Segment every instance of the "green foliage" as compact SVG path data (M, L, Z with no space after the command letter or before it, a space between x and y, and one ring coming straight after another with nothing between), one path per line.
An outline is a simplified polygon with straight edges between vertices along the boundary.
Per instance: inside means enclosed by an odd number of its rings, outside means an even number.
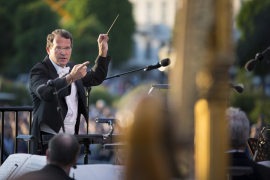
M130 108L132 109L133 107L139 99L144 97L147 96L149 91L151 87L151 84L157 84L154 82L150 82L146 84L142 84L135 87L137 88L132 89L131 91L127 93L116 103L117 109L123 109ZM162 97L167 96L164 94L167 94L167 90L162 92L163 93L159 93L157 92L160 92L159 90L154 90L151 94L153 95L157 95L157 93L159 94L158 95L157 97ZM161 95L163 96L160 96Z
M251 0L253 1L248 1L244 3L240 12L237 18L237 26L241 33L241 37L238 43L237 48L237 56L239 65L242 67L246 64L246 62L255 58L256 53L264 51L269 46L270 38L269 34L270 30L269 22L270 20L270 13L269 15L270 7L270 1L260 0ZM270 72L270 67L263 63L258 63L258 64L255 70L255 74L257 74L264 78L264 76ZM270 59L270 54L265 55L265 59Z
M105 101L107 105L112 106L115 100L116 102L119 98L118 96L112 95L108 92L104 86L100 85L101 86L92 87L92 89L90 93L90 104L95 104L97 100L101 99Z
M237 94L239 93L232 92L233 96L232 106L235 107L237 107L246 112L251 122L256 123L258 118L261 113L265 114L267 124L270 124L270 117L269 113L270 101L267 101L268 97L267 97L260 92L255 93L254 91L249 91L244 90L242 94Z
M73 39L73 47L71 61L75 62L76 63L82 63L88 60L89 60L92 65L94 65L94 61L98 55L98 47L97 40L100 33L104 31L103 25L98 21L95 15L90 15L79 21L77 21L74 19L70 20L64 27L66 29L70 32L72 33Z
M2 27L1 25L0 31L2 34L2 40L0 44L0 48L4 53L0 55L2 65L1 70L1 74L5 73L5 76L14 77L21 73L25 72L29 72L32 67L38 62L43 60L46 55L46 36L54 29L59 28L58 23L59 18L44 1L26 0L23 1L19 0L14 0L10 1L0 0L0 12L3 16L0 15L2 21L3 19L4 25L1 21Z
M269 112L270 102L268 97L263 93L263 89L260 87L254 87L253 83L249 80L253 78L253 74L247 72L243 69L238 68L238 72L236 77L236 81L244 84L244 91L240 94L232 90L230 92L231 98L230 103L231 101L231 106L238 108L239 108L245 112L248 116L251 122L256 123L258 118L261 113L265 114L265 119L267 124L270 124L270 116Z
M135 29L135 24L132 15L132 6L130 2L126 0L114 0L113 2L109 0L104 0L100 1L94 0L83 0L85 1L69 0L65 5L65 9L71 14L72 18L72 22L68 24L66 28L71 30L74 34L77 28L76 39L74 42L74 48L77 46L84 49L78 49L79 53L74 52L73 58L76 58L75 62L79 61L82 62L89 59L89 57L98 56L98 51L97 42L98 34L106 34L111 25L118 14L120 14L117 20L109 33L109 49L108 53L113 59L113 65L116 66L123 62L127 61L131 54L132 48L132 35ZM96 45L91 45L94 43ZM76 40L76 46L75 45Z
M265 116L265 120L266 124L270 125L270 117L269 113L270 101L265 101L265 98L268 98L266 97L262 97L262 99L256 99L255 102L255 106L253 110L249 113L250 120L254 123L256 123L258 118L261 114L264 114Z
M43 60L46 55L46 36L54 29L59 28L58 23L58 16L54 13L52 13L51 9L42 1L37 1L32 3L22 5L17 8L16 14L16 18L14 21L15 32L14 33L17 38L16 38L14 42L16 54L13 59L13 63L11 68L15 68L16 72L29 72L32 67L37 63Z
M6 92L11 93L15 95L15 99L13 100L1 100L1 103L6 103L12 106L32 106L32 102L29 90L28 89L25 85L19 84L15 85L12 81L7 80L2 77L0 77L1 90L0 92Z
M255 75L259 75L262 79L262 87L255 87L250 80L253 76L250 72L248 76L245 71L244 73L243 67L248 60L254 59L257 52L262 52L269 47L270 37L269 35L270 29L269 23L270 19L270 1L260 0L254 0L250 1L246 1L243 5L239 14L237 18L237 27L241 32L241 36L238 42L237 47L237 58L239 66L242 70L238 72L237 79L238 77L238 82L242 82L245 86L244 92L241 94L233 93L232 101L233 106L239 107L246 112L252 122L256 122L257 119L261 113L264 113L266 117L266 123L270 125L270 118L269 111L270 103L269 98L264 93L264 79L266 75L270 73L270 66L264 63L260 62L257 65L257 66L253 72ZM266 60L270 60L270 52L265 57Z
M255 108L255 102L259 95L254 95L254 93L249 91L242 91L244 92L240 94L233 91L231 91L232 96L233 94L233 99L232 103L233 107L237 107L244 111L248 114Z

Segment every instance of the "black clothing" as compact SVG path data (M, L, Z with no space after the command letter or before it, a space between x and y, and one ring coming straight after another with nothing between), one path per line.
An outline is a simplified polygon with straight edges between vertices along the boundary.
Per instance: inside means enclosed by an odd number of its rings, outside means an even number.
M73 178L70 178L64 170L60 167L55 165L50 164L48 165L47 165L42 169L38 171L35 171L27 173L20 177L18 180L73 180Z
M236 152L234 153L230 153L232 156L232 166L245 166L252 167L253 171L253 173L248 175L238 176L233 176L232 180L260 180L269 179L270 175L270 168L267 167L262 165L258 164L250 159L249 159L245 153L241 152Z
M53 93L53 90L50 86L47 90L43 95L39 95L36 91L39 86L46 83L49 80L59 78L55 68L47 55L45 59L41 62L35 65L30 72L30 82L29 87L31 94L34 107L33 114L33 121L31 134L40 139L40 131L39 126L41 122L45 123L48 126L53 130L58 133L61 127L61 119L57 112L57 102ZM109 62L110 62L110 56L102 57L98 56L92 69L88 71L85 77L76 81L75 82L77 88L78 100L78 114L75 127L75 134L78 134L81 114L84 116L88 124L88 118L85 93L84 87L95 86L99 85L103 82L107 75ZM71 85L60 92L58 96L62 109L63 118L65 118L68 110L65 97L71 94ZM66 79L64 77L55 83L56 90L59 90L67 85ZM37 154L38 147L36 142L31 142L30 153L33 154ZM66 66L70 66L70 72L76 64L72 62L68 62Z

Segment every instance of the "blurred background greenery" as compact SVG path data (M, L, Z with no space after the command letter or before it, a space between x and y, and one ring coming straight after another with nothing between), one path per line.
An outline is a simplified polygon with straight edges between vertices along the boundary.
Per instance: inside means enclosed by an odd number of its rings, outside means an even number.
M260 0L251 0L247 1L242 1L242 6L236 18L236 25L240 35L236 42L236 59L234 68L236 69L235 73L231 74L232 78L235 82L240 83L244 85L244 90L242 94L232 93L231 103L234 107L238 107L245 111L252 122L256 123L258 118L260 114L264 114L266 119L265 119L267 124L270 124L270 103L269 99L270 95L270 78L269 74L270 70L270 67L266 61L270 59L270 53L266 54L264 60L266 62L259 62L256 67L252 72L247 72L244 68L245 65L249 60L254 59L256 54L263 51L269 47L270 43L270 35L269 37L270 28L269 24L270 18L270 1Z

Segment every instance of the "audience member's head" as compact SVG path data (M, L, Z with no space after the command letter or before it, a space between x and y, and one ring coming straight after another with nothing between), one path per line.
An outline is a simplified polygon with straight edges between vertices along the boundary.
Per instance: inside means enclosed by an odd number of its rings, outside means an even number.
M70 167L76 164L78 153L79 155L79 144L77 140L73 135L65 134L57 134L59 135L55 135L49 142L48 149L46 153L47 157L48 164L54 164L62 167L66 167L70 166Z
M104 109L102 108L104 108L106 104L104 100L100 99L98 100L97 100L96 104L96 108L100 111Z
M238 109L231 107L226 110L226 118L228 122L227 126L229 134L228 135L231 142L231 145L233 149L244 149L248 139L249 135L249 130L250 128L249 121L245 113L242 111Z

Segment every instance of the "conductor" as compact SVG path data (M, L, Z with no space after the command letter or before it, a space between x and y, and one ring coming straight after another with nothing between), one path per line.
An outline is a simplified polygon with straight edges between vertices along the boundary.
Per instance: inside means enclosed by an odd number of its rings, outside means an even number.
M64 125L66 133L71 134L78 134L81 114L87 121L88 117L84 87L95 86L100 85L107 76L108 66L111 58L107 56L108 46L107 42L109 39L106 34L100 34L98 40L99 54L92 69L88 72L86 71L89 60L81 64L76 64L70 61L73 45L72 35L67 31L63 29L57 29L47 36L47 45L46 49L48 54L42 62L40 62L33 67L30 72L30 82L29 87L31 94L34 107L33 113L33 121L31 134L41 140L42 135L51 134L57 134L63 131L61 127L61 118L57 111L57 106L58 104L53 93L53 89L50 87L42 94L37 93L37 89L40 85L44 84L49 80L53 80L59 77L63 77L54 83L57 90L59 90L69 84L72 84L67 88L63 89L58 95L59 101L62 108L62 112L64 121ZM37 154L38 147L38 143L31 143L30 148L30 154ZM45 154L47 147L42 147L42 154Z

